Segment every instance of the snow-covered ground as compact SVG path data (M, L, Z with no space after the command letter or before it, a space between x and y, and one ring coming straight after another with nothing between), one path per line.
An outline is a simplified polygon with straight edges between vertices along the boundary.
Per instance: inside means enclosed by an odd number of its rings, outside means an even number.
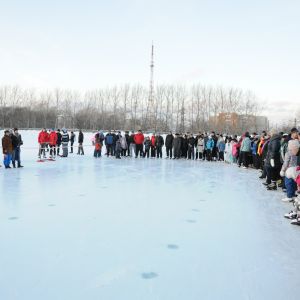
M290 225L289 221L281 217L291 206L280 201L282 194L278 192L267 192L258 179L255 170L243 170L221 163L144 159L122 159L106 158L96 159L92 158L92 148L86 148L86 156L73 155L66 159L61 158L54 162L36 163L37 149L24 149L36 146L35 142L37 133L21 132L24 140L23 159L24 169L0 170L0 300L11 300L126 299L163 299L196 299L299 299L300 235L299 227Z

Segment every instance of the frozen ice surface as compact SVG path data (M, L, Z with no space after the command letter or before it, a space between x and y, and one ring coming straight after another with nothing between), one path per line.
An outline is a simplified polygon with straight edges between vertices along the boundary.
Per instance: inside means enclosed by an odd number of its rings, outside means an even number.
M86 156L73 155L66 159L59 158L54 162L37 163L35 150L23 149L24 169L0 170L0 299L6 300L131 299L173 299L256 299L299 299L300 241L300 227L292 226L282 215L290 209L290 204L281 203L282 194L278 192L267 192L258 179L256 171L240 169L220 163L147 159L127 159L117 160L113 158L93 159L90 147Z

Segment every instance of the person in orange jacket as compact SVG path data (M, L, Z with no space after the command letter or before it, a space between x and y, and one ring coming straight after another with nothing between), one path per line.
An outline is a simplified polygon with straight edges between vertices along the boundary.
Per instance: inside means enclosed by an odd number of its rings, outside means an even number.
M39 132L38 139L39 147L39 151L38 156L40 160L43 153L43 158L46 158L46 154L45 149L48 142L49 144L49 134L48 134L46 129L44 127L40 133Z
M55 158L56 154L57 135L56 131L53 129L52 129L49 135L49 139L50 153L50 158Z

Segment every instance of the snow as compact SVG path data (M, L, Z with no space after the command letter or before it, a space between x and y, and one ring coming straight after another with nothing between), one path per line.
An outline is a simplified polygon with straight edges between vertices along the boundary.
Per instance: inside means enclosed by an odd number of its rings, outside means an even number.
M96 159L92 157L92 147L86 149L86 156L71 155L66 159L60 158L53 162L36 163L37 149L24 149L34 147L38 132L21 132L24 140L23 159L24 169L0 170L0 299L60 300L73 299L222 299L298 299L300 261L299 256L300 240L299 227L291 225L282 215L290 210L290 205L280 201L283 195L278 192L267 192L258 179L257 172L253 170L243 170L221 163L159 159L122 159L106 158Z

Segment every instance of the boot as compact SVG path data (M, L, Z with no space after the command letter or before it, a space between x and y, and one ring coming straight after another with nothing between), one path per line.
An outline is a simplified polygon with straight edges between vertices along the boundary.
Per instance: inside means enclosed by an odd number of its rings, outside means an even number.
M267 190L277 190L277 187L276 182L272 182L271 184L267 186Z
M15 163L16 162L12 162L13 168L16 168Z

